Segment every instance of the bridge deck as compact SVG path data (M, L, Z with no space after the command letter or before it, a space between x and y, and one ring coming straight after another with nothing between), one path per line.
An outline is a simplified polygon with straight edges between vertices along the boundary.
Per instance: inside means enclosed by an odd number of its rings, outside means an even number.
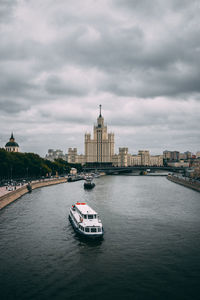
M134 171L146 171L147 169L151 171L155 171L162 170L160 171L178 172L183 172L188 168L180 167L161 166L139 166L121 167L114 167L108 166L110 167L101 166L96 167L86 167L82 169L87 172L92 171L100 171L111 174L112 173L130 173Z

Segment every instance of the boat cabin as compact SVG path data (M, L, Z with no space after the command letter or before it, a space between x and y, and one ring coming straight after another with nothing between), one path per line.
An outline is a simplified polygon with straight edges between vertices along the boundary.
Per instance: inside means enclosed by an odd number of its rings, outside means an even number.
M85 203L81 203L77 202L74 206L76 211L82 216L82 218L91 220L93 219L97 219L98 216L96 212L90 207Z

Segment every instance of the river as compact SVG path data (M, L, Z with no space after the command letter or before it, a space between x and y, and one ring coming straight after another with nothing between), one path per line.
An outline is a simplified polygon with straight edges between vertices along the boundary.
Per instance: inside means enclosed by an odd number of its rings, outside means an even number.
M32 299L37 300L50 299L103 299L198 299L200 292L200 201L199 193L168 181L165 177L129 176L104 176L96 180L96 187L90 191L83 190L83 181L62 184L38 189L24 196L0 211L0 294L1 300L18 299ZM103 240L98 242L89 242L81 240L77 237L68 220L69 207L76 201L85 201L98 212L104 225L105 233Z

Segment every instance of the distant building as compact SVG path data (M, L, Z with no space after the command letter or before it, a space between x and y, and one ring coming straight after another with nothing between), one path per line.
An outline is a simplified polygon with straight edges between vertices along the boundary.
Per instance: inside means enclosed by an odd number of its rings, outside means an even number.
M139 156L141 156L141 165L146 166L150 165L150 154L148 150L139 150L138 153Z
M85 137L85 154L78 155L77 150L77 148L68 148L68 162L71 163L79 163L83 165L83 164L88 163L112 163L112 158L114 154L114 134L112 133L107 133L107 126L104 125L104 119L101 114L101 104L100 107L100 111L99 116L97 119L97 125L94 126L93 133L93 138L91 138L91 134L86 132Z
M85 155L81 154L79 156L78 154L77 163L78 163L82 165L86 164L85 163Z
M190 151L187 151L183 153L187 156L186 157L187 160L192 158L192 153Z
M200 157L198 158L196 158L192 163L192 168L194 169L194 173L193 176L196 177L200 178Z
M170 160L171 160L171 151L165 150L163 153L163 159Z
M200 152L199 150L196 154L196 158L200 158Z
M138 157L141 157L140 165L145 166L163 166L163 155L150 155L150 154L149 150L139 150L138 153Z
M179 161L180 157L180 152L178 151L171 151L165 150L163 153L163 159L166 161ZM185 154L186 156L188 155L186 154Z
M18 143L15 142L15 139L12 132L10 139L9 138L9 142L7 142L5 146L5 150L9 152L19 152L19 147Z
M182 160L187 160L187 154L185 153L180 153L179 155L179 159Z
M119 148L119 154L115 154L112 158L113 164L115 166L121 167L134 166L163 166L163 155L159 155L151 156L148 150L140 150L138 151L138 155L132 155L129 153L128 152L128 148Z
M83 164L81 165L85 164L85 155L81 154L82 155L78 155L77 150L77 148L68 148L68 153L67 157L68 157L67 159L68 163Z
M45 157L47 159L51 161L54 161L56 159L60 159L67 160L67 155L62 153L64 152L63 151L58 149L56 150L50 149L49 148L48 153Z
M171 160L174 161L179 161L180 157L179 159L179 153L180 155L179 151L172 151L171 154Z
M78 159L77 148L68 148L68 163L78 163Z
M153 155L155 156L150 156L150 166L163 166L163 155Z
M141 156L139 155L132 155L131 158L131 165L134 166L140 166L141 164Z
M128 153L128 148L126 147L122 147L124 148L119 148L119 154L116 154L112 156L112 162L114 166L124 167L131 166L131 154Z
M91 138L91 134L86 132L85 137L85 163L90 162L88 163L94 162L101 163L112 162L112 157L114 154L114 133L107 133L107 126L104 125L104 119L101 114L101 104L100 107L100 111L99 116L97 119L97 124L94 128L93 133L93 139Z

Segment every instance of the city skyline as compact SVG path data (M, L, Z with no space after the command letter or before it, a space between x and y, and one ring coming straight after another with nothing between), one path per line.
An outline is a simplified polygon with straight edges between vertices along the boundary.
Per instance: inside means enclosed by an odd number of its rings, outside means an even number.
M59 1L43 0L17 1L0 3L0 35L1 39L0 50L0 147L4 147L13 131L22 152L34 152L44 156L50 148L62 149L65 153L69 147L77 147L80 153L84 153L84 133L90 131L98 113L98 106L102 103L102 113L110 129L115 135L115 152L121 147L128 147L130 153L136 153L140 149L149 149L152 154L159 154L165 150L190 151L194 153L200 150L200 133L199 114L200 110L199 53L200 46L199 29L199 14L200 8L198 2L179 1L155 1L151 4L146 1L118 1L104 0L100 2L86 0L83 7L80 1Z
M80 153L79 149L76 148L78 147L71 147L71 146L64 150L62 149L55 148L48 149L48 153L51 152L58 152L66 157L69 153L69 149L73 151L76 151L77 155L80 156L81 164L84 161L83 156L85 156L85 153ZM16 142L15 144L17 144L13 146L17 149L8 149L8 145L12 138L15 143L15 139L13 136L13 131L9 140L3 147L1 144L0 148L3 148L7 151L14 152L22 152L24 151L19 150L19 146ZM120 149L124 149L124 150L128 151L128 147L120 147L117 149L115 149L114 137L114 133L112 132L109 134L113 136L113 152L116 156L118 150L121 151ZM92 137L92 142L94 137L95 139L95 132L91 134L91 132L85 132L84 137L85 135L84 144L84 149L86 147L85 143L87 139L86 135L87 137L88 135L90 140ZM175 152L180 153L182 152L177 149L166 149L161 152L163 153L157 153L156 154L157 155L161 155L165 153L166 151L166 153ZM136 155L140 152L148 152L152 150L150 149L142 149L144 150L136 149L138 150L134 153L129 153L129 155ZM97 124L100 116L103 120L103 124L104 122L104 118L102 114L102 106L100 103L99 108L99 116L97 117ZM200 151L195 151L197 152L192 151L184 150L182 154L186 154L188 152L195 155L200 153ZM96 124L94 124L93 129L95 131L95 127L96 128L98 129L98 124L94 125ZM105 123L106 129L107 132L107 123ZM47 158L48 154L46 153L45 157ZM66 159L65 157L64 160Z

